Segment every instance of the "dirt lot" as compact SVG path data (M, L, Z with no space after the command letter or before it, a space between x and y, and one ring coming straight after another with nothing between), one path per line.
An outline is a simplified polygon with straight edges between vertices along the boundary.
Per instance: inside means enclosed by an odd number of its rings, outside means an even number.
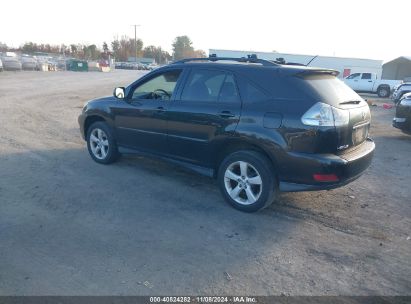
M234 210L223 201L214 181L166 163L141 157L126 157L111 166L98 165L91 160L79 135L77 117L87 99L111 94L113 87L126 84L140 76L138 71L118 71L110 73L76 73L0 72L0 295L145 295L172 294L335 295L411 295L411 289L411 198L411 138L390 126L395 111L382 109L380 100L373 109L372 135L378 145L372 166L359 180L345 187L330 191L283 194L279 203L260 213L246 214Z

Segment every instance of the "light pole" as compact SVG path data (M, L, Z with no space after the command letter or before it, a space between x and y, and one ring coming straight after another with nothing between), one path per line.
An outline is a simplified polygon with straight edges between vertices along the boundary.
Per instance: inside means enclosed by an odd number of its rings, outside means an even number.
M135 53L134 51L135 55L135 62L137 62L137 47L136 32L136 28L141 25L132 25L134 28L134 34L135 42L134 40Z

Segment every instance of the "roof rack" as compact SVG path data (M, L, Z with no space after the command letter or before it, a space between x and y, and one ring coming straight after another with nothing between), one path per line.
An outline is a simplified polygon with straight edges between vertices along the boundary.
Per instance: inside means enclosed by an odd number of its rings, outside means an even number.
M221 61L234 61L242 63L258 63L264 66L278 66L279 64L275 62L267 60L257 58L256 54L247 55L247 57L236 58L234 57L217 57L216 54L210 54L208 58L188 58L180 60L173 62L173 64L177 64L196 61L208 61L212 62Z

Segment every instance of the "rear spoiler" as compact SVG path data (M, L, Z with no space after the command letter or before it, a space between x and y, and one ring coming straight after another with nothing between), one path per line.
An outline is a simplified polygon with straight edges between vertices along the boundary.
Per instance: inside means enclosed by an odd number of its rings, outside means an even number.
M329 75L337 77L340 73L338 71L330 69L319 69L316 68L312 69L307 69L300 72L295 75L298 77L302 77L302 78L306 76L312 76L319 75L317 76L324 75Z

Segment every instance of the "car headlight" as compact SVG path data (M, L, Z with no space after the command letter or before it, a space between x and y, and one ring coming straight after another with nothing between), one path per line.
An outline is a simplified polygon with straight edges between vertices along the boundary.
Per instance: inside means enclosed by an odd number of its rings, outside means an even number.
M401 100L400 104L404 106L411 106L411 99L404 98L406 99Z

